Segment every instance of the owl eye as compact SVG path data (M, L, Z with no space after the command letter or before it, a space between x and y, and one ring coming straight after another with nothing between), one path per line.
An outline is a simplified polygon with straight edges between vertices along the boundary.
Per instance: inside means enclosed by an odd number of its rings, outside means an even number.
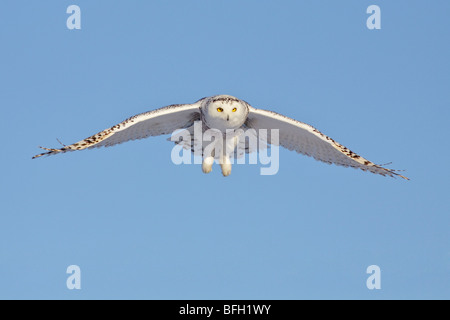
M223 112L223 108L219 108L221 107L217 108L218 113L219 112Z
M237 108L233 108L232 111L232 112L236 112L237 110Z

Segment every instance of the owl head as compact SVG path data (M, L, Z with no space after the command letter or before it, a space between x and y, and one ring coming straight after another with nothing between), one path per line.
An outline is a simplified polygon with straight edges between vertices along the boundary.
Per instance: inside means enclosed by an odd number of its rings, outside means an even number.
M247 103L239 99L229 95L218 95L208 98L203 104L201 108L205 123L209 128L224 131L228 129L236 129L241 127L247 119L248 112L249 112Z

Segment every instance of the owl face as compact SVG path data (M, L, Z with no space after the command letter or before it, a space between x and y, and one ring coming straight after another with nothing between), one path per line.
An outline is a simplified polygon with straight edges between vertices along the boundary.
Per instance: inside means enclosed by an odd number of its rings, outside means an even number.
M209 128L224 131L228 129L236 129L241 127L246 120L248 113L248 108L246 103L234 97L226 95L211 97L202 107L202 113L206 124Z

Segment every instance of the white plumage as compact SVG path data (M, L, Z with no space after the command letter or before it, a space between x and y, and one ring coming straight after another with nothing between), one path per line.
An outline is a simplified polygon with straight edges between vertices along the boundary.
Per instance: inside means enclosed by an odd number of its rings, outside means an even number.
M42 148L48 151L35 156L33 158L89 148L106 147L132 140L167 134L172 134L175 130L184 129L192 131L195 121L202 121L205 130L214 129L224 133L228 130L245 129L253 129L257 131L261 129L279 129L279 145L302 154L313 157L317 160L342 166L356 168L385 176L397 176L408 179L395 171L376 164L358 155L313 127L309 125L273 112L254 108L244 101L228 95L218 95L201 99L193 104L182 104L169 106L134 116L114 126L78 142L59 149ZM231 172L231 165L228 154L224 154L220 162L223 174L227 177ZM202 168L205 173L210 172L214 161L214 156L204 155ZM269 136L268 142L276 144Z

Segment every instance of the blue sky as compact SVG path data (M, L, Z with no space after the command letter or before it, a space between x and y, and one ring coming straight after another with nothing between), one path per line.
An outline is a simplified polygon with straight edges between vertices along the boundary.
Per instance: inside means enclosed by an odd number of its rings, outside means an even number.
M0 12L0 95L2 144L0 198L0 299L450 299L449 170L448 126L450 98L449 1L119 1L19 1L3 0ZM320 163L286 150L280 150L280 172L273 176L259 176L259 165L234 165L231 177L223 178L217 165L211 174L204 176L199 165L174 166L169 157L173 146L160 137L127 143L113 148L70 153L31 161L39 146L58 147L57 138L68 145L139 113L175 103L189 103L213 94L232 94L259 108L270 109L312 125L363 156L377 163L393 162L392 168L403 169L411 181L382 177L360 171ZM66 289L66 267L77 264L81 269L81 290ZM381 290L366 289L366 267L377 264L381 269ZM372 3L381 7L381 30L366 29L367 8ZM81 30L66 29L67 8L74 3L81 8Z

